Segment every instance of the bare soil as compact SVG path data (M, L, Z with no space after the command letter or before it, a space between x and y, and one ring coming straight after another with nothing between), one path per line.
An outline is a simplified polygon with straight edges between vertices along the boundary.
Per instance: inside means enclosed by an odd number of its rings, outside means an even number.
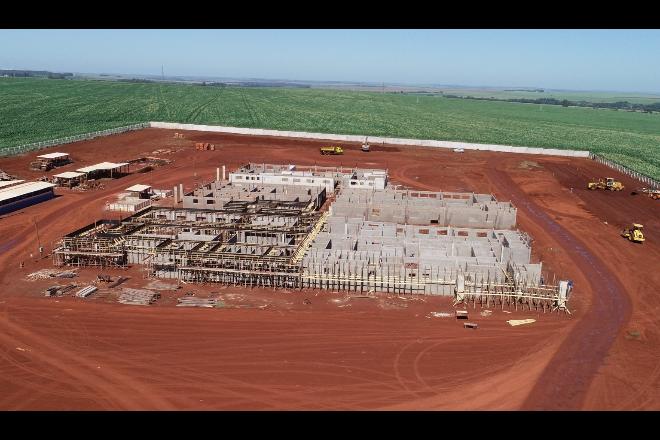
M142 156L164 157L172 164L104 183L104 189L84 192L57 189L55 199L0 217L0 409L660 409L660 202L629 192L641 184L591 160L473 151L458 154L448 150L384 145L362 153L359 144L346 143L344 156L321 156L317 149L326 142L184 131L185 139L174 139L172 130L149 129L56 147L17 157L0 159L0 169L28 180L44 175L27 169L35 155L55 151L69 152L76 163L50 171L49 175L104 161L126 161ZM105 203L137 182L167 189L181 182L185 188L214 179L216 167L234 168L248 161L388 168L392 180L417 189L489 192L518 206L518 226L533 237L533 258L542 261L545 269L575 283L570 315L495 309L488 317L471 308L469 321L479 323L479 329L463 329L463 321L429 316L429 312L453 312L450 298L424 297L413 300L395 297L351 298L340 292L248 289L215 285L183 285L179 288L156 285L163 297L152 306L131 306L116 303L121 287L148 288L154 280L145 280L139 267L102 272L130 278L115 289L103 288L85 300L70 296L45 298L42 290L54 284L91 283L101 271L82 268L77 278L27 281L25 275L51 266L50 252L56 239L99 218L120 218L120 214L103 211ZM221 299L226 307L208 309L175 307L176 299L187 293ZM627 186L623 192L588 191L585 182L595 177L615 177ZM620 230L634 222L645 224L647 241L641 246L620 238ZM216 151L195 151L194 142L214 142ZM505 320L535 318L534 323L512 328ZM37 233L47 255L39 259ZM158 148L174 152L153 154Z

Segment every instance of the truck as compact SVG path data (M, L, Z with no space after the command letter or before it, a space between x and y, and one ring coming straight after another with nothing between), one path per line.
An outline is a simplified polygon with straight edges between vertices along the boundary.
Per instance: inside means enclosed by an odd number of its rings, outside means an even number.
M343 148L340 146L328 146L324 147L320 147L320 152L323 156L328 154L333 155L342 155L343 153Z

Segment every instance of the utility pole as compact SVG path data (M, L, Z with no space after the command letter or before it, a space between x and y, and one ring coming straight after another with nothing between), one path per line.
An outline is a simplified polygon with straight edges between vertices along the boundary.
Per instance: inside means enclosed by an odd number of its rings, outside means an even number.
M41 245L38 228L37 223L35 218L33 216L33 222L35 227L38 243L38 248L40 256L41 258L43 255L43 248Z

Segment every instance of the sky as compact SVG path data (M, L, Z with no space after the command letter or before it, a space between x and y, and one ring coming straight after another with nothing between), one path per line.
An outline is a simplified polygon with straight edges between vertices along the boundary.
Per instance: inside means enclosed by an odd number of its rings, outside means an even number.
M160 74L162 64L166 75L329 81L510 87L541 87L550 89L623 91L660 93L660 30L358 30L91 30L0 30L0 69L25 69L88 73Z

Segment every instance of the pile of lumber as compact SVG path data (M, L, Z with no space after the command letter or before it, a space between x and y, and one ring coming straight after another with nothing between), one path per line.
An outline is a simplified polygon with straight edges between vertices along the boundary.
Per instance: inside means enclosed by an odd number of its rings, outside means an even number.
M149 290L141 289L123 288L118 300L121 304L138 305L149 305L156 301L156 300L160 298L160 294Z
M67 292L77 287L77 284L73 283L72 284L68 284L63 286L57 285L49 287L44 292L46 297L58 296L58 297L62 296Z
M40 279L56 278L72 278L77 276L76 270L68 270L62 271L55 269L43 269L36 272L31 273L26 276L28 280L32 281Z
M177 307L202 307L206 308L221 307L225 304L217 299L209 298L183 297L178 299Z

